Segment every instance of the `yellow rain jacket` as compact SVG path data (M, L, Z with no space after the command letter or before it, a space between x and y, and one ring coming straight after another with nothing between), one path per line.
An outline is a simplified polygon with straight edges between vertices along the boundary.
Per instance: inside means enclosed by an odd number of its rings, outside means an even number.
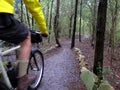
M41 4L37 1L39 0L23 0L26 6L26 7L30 12L34 18L40 31L42 32L40 33L47 33L48 32L46 26L46 24L42 10ZM0 0L0 13L9 13L14 14L14 6L13 8L14 4L14 0Z

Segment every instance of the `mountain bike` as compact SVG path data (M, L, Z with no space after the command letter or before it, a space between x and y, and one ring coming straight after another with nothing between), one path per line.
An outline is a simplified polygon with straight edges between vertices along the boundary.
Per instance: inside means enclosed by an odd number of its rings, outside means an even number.
M11 61L6 62L8 61L3 62L2 57L12 52L14 52L14 51L19 49L20 47L20 45L13 47L4 51L1 51L0 54L0 90L16 90L17 88L17 78L18 68L15 62ZM29 62L27 70L28 77L29 76L33 75L36 76L34 81L29 85L27 89L30 90L36 90L39 86L43 76L44 66L44 59L43 55L39 49L38 46L36 48L32 48L31 51ZM31 30L31 42L33 43L37 43L37 46L41 41L42 43L42 37L40 37L39 33L35 31Z

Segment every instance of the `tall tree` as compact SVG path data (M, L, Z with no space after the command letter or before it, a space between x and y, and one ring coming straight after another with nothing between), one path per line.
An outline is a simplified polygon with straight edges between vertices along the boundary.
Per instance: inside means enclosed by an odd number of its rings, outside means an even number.
M97 29L96 36L96 43L95 50L94 63L93 72L100 78L98 79L103 79L103 74L102 76L103 68L103 58L104 44L104 37L105 31L106 21L107 7L107 0L99 0L98 12L97 19L97 26L96 31Z
M82 0L81 0L80 5L80 19L79 32L79 40L81 43L81 31L82 25L81 21L82 17Z
M115 44L114 46L115 41L114 40L115 38L114 33L115 35L116 25L118 14L118 8L119 10L118 5L118 0L114 0L114 1L109 0L110 2L109 1L110 5L111 19L112 20L111 25L110 32L109 45L110 49L111 47L111 56L110 54L111 58L111 66L112 64L112 60L114 56L114 48ZM113 4L114 2L115 4L116 5ZM113 6L114 6L114 7L113 8Z
M49 27L49 35L48 42L50 42L51 35L52 23L52 16L53 8L53 4L54 0L52 0L51 3L50 14Z
M57 47L61 47L61 45L58 38L59 36L59 10L60 4L60 0L57 0L57 4L56 13L54 20L54 28L55 38L56 44L59 46Z
M48 24L49 12L49 2L47 2L47 6L46 15L46 24L48 28Z
M78 0L76 0L75 6L75 10L74 21L74 25L72 38L71 47L72 49L75 45L75 38L76 26L77 14L78 4Z
M22 0L21 1L21 22L23 22L23 14L24 16L23 11L23 4Z
M92 18L92 36L91 45L94 49L95 43L95 41L96 37L95 35L96 31L96 19L97 7L97 0L94 0L94 5Z
M30 26L30 18L28 10L26 9L27 20L29 28L30 28L31 24Z
M71 0L71 9L69 19L69 38L71 38L72 25L73 19L74 14L72 9L73 7L73 0Z

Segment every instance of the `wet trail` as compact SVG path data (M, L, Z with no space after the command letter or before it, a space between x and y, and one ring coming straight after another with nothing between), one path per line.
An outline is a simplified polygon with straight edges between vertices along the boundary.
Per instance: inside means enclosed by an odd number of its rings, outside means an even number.
M60 52L56 54L55 54L49 58L45 60L45 66L43 78L40 86L38 90L84 90L82 85L82 88L81 85L80 77L79 73L80 75L79 70L78 63L77 59L76 61L74 55L70 48L67 46L63 45L64 47L63 46L61 51L60 49ZM68 42L67 43L68 45Z

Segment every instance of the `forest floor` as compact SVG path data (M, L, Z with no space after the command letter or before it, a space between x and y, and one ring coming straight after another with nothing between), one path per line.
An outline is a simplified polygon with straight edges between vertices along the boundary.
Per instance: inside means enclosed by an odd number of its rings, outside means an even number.
M39 90L86 90L85 87L80 79L80 75L79 62L80 61L76 60L73 52L70 48L71 44L71 41L69 40L61 40L62 47L60 48L54 48L48 51L48 52L44 54L45 60L45 69L42 82L40 87ZM113 61L113 63L114 69L113 67L111 68L110 62L109 58L110 59L107 48L105 48L104 55L104 67L103 72L104 70L104 75L105 79L109 81L109 82L115 89L116 90L120 90L120 73L119 71L120 67L118 67L118 60ZM92 71L93 67L94 57L94 49L91 47L90 42L85 40L85 41L80 42L77 40L76 39L76 43L75 47L79 48L82 52L82 54L85 56L85 60L88 64L88 69Z
M104 52L103 67L103 75L104 79L108 81L114 88L116 90L120 90L120 60L119 62L120 58L116 56L115 57L116 53L114 56L115 56L113 61L112 59L112 66L111 64L110 55L109 51L110 52L107 46L105 45L104 44L105 49L104 47ZM91 48L91 45L89 41L90 40L86 41L86 40L79 43L77 43L76 47L78 47L82 52L85 57L85 62L86 60L88 68L91 72L93 70L94 60L94 52L95 48L94 50L92 46Z

